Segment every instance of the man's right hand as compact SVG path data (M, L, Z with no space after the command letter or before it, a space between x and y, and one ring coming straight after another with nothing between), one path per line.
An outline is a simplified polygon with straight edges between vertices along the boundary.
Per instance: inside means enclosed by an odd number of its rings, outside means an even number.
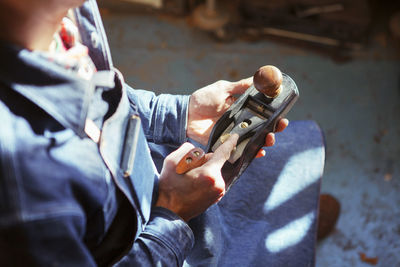
M203 213L207 208L221 199L225 193L225 183L221 173L221 169L224 164L229 158L232 151L235 147L238 139L238 135L234 134L227 140L213 153L209 153L205 155L206 159L206 163L199 167L191 170L184 174L180 175L176 173L175 169L182 157L194 147L191 143L185 143L179 148L166 157L159 181L159 196L155 206L167 208L180 216L183 220L187 221Z

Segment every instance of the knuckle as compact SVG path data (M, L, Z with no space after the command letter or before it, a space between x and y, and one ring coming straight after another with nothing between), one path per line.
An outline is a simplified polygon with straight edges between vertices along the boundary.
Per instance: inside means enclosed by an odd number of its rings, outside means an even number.
M164 162L170 162L173 156L171 155L173 154L170 154L166 156L164 160Z
M229 82L225 80L220 80L216 82L216 85L219 86L224 86L230 83L231 82Z
M216 183L214 187L215 192L219 195L221 195L222 193L222 196L225 192L225 184L222 178L222 182Z
M238 80L238 85L242 87L244 87L248 86L248 84L247 80L243 79L239 81Z
M169 155L164 159L164 164L167 166L174 165L175 163L175 162L172 157L173 156Z
M202 179L211 187L210 189L218 194L220 194L225 191L225 182L221 175L220 171L215 171L207 170L202 173Z
M214 188L217 184L217 176L216 178L215 172L212 172L208 170L205 170L205 171L201 173L201 178L206 184L208 186L211 188Z
M213 174L209 169L208 167L207 169L205 169L202 173L202 175L201 175L203 179L208 181L212 183L213 184L215 183L215 179Z
M180 149L185 149L188 148L186 149L191 149L195 147L192 143L186 142L181 145Z

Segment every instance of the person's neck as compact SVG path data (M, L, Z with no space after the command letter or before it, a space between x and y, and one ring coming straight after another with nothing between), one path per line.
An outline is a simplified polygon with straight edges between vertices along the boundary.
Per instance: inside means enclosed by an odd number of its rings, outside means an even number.
M0 3L0 39L4 40L31 50L41 50L45 51L48 50L53 38L54 33L56 32L62 19L68 11L68 8L62 8L52 9L48 7L39 6L35 5L35 1L32 1L32 7L27 7L20 4L11 5Z

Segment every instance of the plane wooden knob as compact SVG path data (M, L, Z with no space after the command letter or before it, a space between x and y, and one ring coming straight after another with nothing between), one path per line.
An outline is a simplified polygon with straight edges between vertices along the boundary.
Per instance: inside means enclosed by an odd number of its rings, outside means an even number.
M204 164L206 160L205 155L205 153L201 148L197 147L192 149L180 160L180 161L176 167L176 173L179 174L183 174L187 172Z
M274 98L279 95L282 89L281 85L282 83L282 74L280 70L276 67L271 65L267 65L260 68L256 72L253 77L253 82L256 89L260 92L267 96L267 97Z

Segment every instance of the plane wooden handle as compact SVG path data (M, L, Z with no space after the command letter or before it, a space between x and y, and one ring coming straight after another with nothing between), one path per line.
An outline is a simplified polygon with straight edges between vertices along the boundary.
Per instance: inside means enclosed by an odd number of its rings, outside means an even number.
M201 148L197 147L192 149L180 160L180 161L176 167L176 173L179 174L183 174L187 172L204 164L206 160L205 155L205 153Z
M256 73L254 74L253 79L254 85L257 90L267 96L267 97L274 98L279 95L282 89L281 86L283 78L281 71L276 67L271 65L267 65L258 69Z

